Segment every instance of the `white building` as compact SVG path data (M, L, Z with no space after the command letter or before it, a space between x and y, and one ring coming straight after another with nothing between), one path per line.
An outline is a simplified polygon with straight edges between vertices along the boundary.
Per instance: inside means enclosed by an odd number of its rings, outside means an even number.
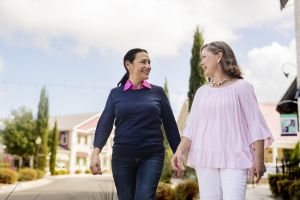
M96 113L90 114L81 114L50 117L50 127L53 128L56 119L59 133L59 147L57 153L57 158L56 165L57 169L66 169L73 173L77 170L81 170L83 172L87 169L89 169L95 131L98 120L100 115ZM113 136L114 128L107 142L100 155L101 167L104 172L111 172L111 160L112 150Z

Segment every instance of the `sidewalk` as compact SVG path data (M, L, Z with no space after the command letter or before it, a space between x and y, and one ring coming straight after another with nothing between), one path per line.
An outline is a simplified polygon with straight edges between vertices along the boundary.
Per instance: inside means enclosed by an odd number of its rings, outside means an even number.
M29 181L25 182L17 182L13 184L0 184L0 194L3 193L8 193L14 190L15 187L15 191L21 191L26 190L37 187L43 186L48 184L52 182L52 180L48 178L50 177L46 177L38 180Z
M272 195L268 184L260 184L256 185L249 184L248 186L247 184L246 199L247 200L274 200L274 198L272 198Z
M89 174L69 174L69 175L45 176L44 178L36 180L23 182L17 182L13 184L0 184L0 194L3 193L8 193L14 190L15 192L20 191L28 190L33 188L40 187L47 185L53 182L54 180L59 179L69 178L80 177L85 177L92 176ZM103 175L100 176L103 177L112 176L109 174L105 174ZM15 187L15 191L14 189Z

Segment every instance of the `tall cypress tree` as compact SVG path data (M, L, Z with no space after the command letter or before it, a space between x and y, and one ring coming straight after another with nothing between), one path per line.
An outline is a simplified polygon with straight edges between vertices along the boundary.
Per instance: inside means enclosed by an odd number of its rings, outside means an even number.
M58 143L58 134L57 125L57 121L55 121L55 124L53 129L52 132L51 136L52 136L51 152L50 161L50 169L51 175L54 175L55 172L56 158Z
M46 167L47 163L48 147L48 133L49 135L48 129L49 109L48 97L46 93L46 89L45 85L42 89L40 96L40 99L38 107L38 114L37 119L36 128L37 137L40 136L42 141L39 148L38 157L38 169L42 170L44 171Z
M201 57L200 53L201 47L202 47L204 42L203 37L201 32L199 32L199 27L197 27L195 32L194 35L194 40L192 50L192 56L190 60L190 66L191 72L189 82L189 90L188 94L189 102L189 112L194 99L194 97L196 92L198 88L204 84L205 84L206 80L204 74L204 72L201 65ZM195 170L187 166L185 171L184 178L196 178L196 175Z
M171 164L170 162L172 154L172 151L169 145L164 128L162 125L162 130L164 137L165 155L163 170L161 176L160 181L167 183L170 183L170 180L172 176L171 168ZM167 97L169 98L169 94L168 89L167 79L165 79L164 87L164 91Z
M190 66L191 72L189 82L189 90L188 94L189 102L189 112L196 92L198 88L206 82L205 75L204 77L204 72L201 66L201 60L200 51L204 41L203 38L202 33L199 32L199 27L197 27L195 32L194 35L194 41L192 49L192 56L190 60Z

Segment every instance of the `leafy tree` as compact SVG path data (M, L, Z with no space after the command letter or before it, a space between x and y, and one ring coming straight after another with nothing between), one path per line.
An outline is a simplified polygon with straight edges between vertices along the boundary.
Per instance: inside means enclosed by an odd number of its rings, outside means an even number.
M36 145L35 142L35 122L31 111L25 107L22 107L17 110L12 111L10 119L5 119L3 125L4 123L4 129L0 130L2 137L2 141L6 148L6 152L10 154L17 155L26 160L35 154Z

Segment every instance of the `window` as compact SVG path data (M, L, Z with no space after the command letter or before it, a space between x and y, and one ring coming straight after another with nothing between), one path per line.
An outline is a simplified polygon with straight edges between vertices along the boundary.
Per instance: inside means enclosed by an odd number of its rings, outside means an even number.
M85 136L85 145L89 144L88 143L88 136Z
M81 135L80 137L78 134L78 144L80 144Z
M67 131L63 131L61 132L60 133L60 144L65 145L69 142L67 142L68 140L68 132Z
M76 163L78 166L80 162L80 158L78 156L76 159Z

